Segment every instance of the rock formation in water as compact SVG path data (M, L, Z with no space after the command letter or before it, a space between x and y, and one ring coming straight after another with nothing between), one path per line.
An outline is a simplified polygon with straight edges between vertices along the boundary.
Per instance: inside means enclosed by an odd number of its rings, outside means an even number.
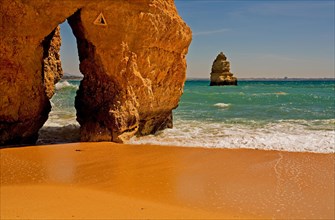
M214 62L213 62L211 74L210 79L210 86L232 85L237 85L237 78L233 76L233 75L230 71L230 62L228 61L227 60L226 56L221 52L216 58Z
M63 76L59 54L60 40L58 25L67 19L77 40L80 64L80 70L84 76L76 97L77 119L81 126L81 141L107 141L122 142L135 135L147 135L168 127L172 127L172 110L177 107L183 88L186 77L186 56L191 39L191 30L178 15L173 0L151 0L103 1L63 0L52 1L46 0L33 1L13 0L1 0L0 5L1 16L0 49L0 145L26 143L35 143L38 131L47 119L51 108L49 100L54 92L54 84Z

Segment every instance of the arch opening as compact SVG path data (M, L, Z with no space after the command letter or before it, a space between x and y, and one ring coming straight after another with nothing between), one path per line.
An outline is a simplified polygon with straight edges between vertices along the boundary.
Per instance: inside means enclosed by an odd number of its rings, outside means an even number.
M61 73L58 79L52 79L58 82L54 85L53 94L46 94L53 97L50 99L51 109L48 119L39 131L39 136L37 144L44 144L65 143L78 142L80 139L80 125L76 120L75 97L83 76L79 69L80 60L79 59L76 39L67 20L60 24L60 36L61 40L60 51L56 56L60 56L59 68ZM54 30L50 35L46 37L44 48L44 57L50 57L50 55L46 49L50 44L50 37L54 34ZM44 64L44 73L48 67Z

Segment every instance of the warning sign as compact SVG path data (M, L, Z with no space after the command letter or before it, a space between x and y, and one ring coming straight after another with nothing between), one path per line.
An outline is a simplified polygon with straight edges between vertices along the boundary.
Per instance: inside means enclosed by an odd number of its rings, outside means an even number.
M94 24L96 25L107 26L107 22L103 14L102 15L102 11L96 19L95 18Z

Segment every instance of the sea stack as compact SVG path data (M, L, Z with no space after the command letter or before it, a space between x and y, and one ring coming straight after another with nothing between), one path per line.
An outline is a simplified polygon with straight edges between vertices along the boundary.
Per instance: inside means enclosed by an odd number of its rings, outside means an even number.
M237 78L233 76L233 75L230 71L230 63L231 62L227 61L227 57L221 52L216 58L214 62L213 62L210 80L210 86L214 86L233 85L237 85Z

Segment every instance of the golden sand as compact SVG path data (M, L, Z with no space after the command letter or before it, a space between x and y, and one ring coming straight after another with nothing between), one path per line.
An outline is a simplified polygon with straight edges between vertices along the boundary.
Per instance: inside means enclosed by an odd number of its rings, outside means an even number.
M160 219L196 219L253 218L302 219L334 219L334 154L298 153L274 151L190 148L142 145L122 145L110 143L81 143L74 144L1 149L1 219L86 219Z

